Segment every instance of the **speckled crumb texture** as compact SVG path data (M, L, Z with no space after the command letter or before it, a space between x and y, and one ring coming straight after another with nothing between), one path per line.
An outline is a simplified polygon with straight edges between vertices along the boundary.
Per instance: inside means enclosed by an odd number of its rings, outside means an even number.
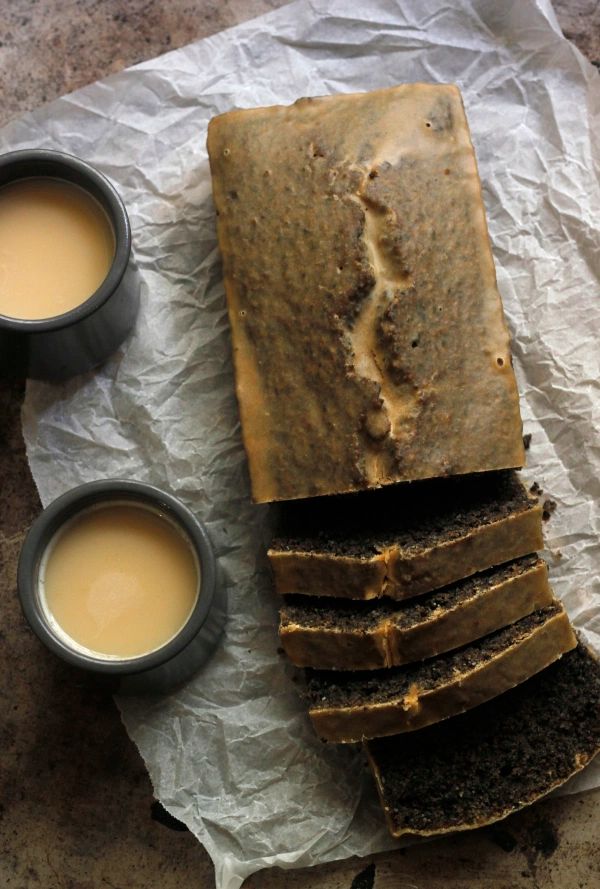
M454 651L402 667L367 672L307 671L306 695L311 719L318 735L328 741L347 743L404 732L412 732L477 706L523 682L576 646L577 640L563 607L555 600L553 604L537 611L512 624Z
M416 599L400 602L388 598L366 602L302 596L288 596L280 612L280 639L286 654L296 666L336 670L367 670L403 665L452 650L503 627L550 603L552 598L546 563L533 554L471 577Z
M548 793L586 765L600 750L600 663L580 644L560 660L519 687L468 713L413 735L394 737L369 742L368 751L390 829L396 835L407 833L432 834L474 827L492 822Z
M528 493L513 470L388 486L380 490L280 504L280 528L268 551L277 592L353 599L370 599L385 596L397 599L411 598L542 548L542 507L537 498Z
M3 709L0 730L0 886L10 889L125 887L129 889L178 889L182 886L214 887L214 872L210 858L190 833L170 829L152 810L152 788L141 759L127 737L112 699L82 686L78 677L50 657L27 629L15 598L16 566L23 533L41 508L25 457L19 426L23 387L0 383L0 701ZM100 4L84 0L3 0L0 17L0 123L93 80L281 4L259 0L107 0ZM476 889L494 886L516 889L597 889L600 861L597 827L600 808L599 792L549 800L505 821L498 828L465 834L360 861L352 859L315 868L286 871L270 868L245 881L244 889L394 889L408 882L429 889L447 889L449 881ZM563 26L591 60L600 60L600 5L586 0L553 0Z

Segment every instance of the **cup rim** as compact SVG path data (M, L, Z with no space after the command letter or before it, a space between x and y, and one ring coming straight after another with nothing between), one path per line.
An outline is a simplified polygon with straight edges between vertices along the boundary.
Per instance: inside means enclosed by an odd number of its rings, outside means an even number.
M115 254L106 276L95 292L78 305L61 314L41 319L20 319L0 313L0 329L23 333L42 333L63 328L78 322L94 313L106 302L118 286L126 271L131 252L131 228L124 202L115 188L107 177L84 160L66 153L45 149L22 149L0 155L0 188L23 179L46 178L68 181L81 187L101 203L109 218L115 238ZM33 169L37 165L47 168L45 172L36 173ZM11 177L11 167L15 169Z
M17 579L18 594L23 612L35 634L52 652L73 665L95 673L126 675L142 672L159 666L170 660L185 648L198 633L208 618L215 597L217 580L217 565L209 535L203 523L176 497L152 485L128 479L104 479L80 485L64 493L47 506L34 522L25 539L19 559ZM162 646L148 653L132 658L118 660L106 659L75 650L52 631L45 618L40 604L37 587L40 563L48 545L58 530L69 520L89 507L99 503L125 500L146 504L164 513L186 533L196 552L200 569L200 591L191 614L178 632Z

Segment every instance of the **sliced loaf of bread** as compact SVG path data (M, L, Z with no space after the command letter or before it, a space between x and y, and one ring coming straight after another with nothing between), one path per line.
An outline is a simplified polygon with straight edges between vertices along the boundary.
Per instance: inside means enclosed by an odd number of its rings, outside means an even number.
M397 666L425 659L462 646L516 621L552 602L546 563L535 555L529 555L412 600L398 602L387 598L368 601L349 601L302 596L288 596L280 612L280 636L282 647L296 666L338 670L366 670Z
M384 596L402 599L425 593L542 548L542 508L537 499L526 490L515 472L508 471L487 473L460 478L432 480L354 495L322 498L281 505L280 534L272 542L269 552L276 590L281 594L290 593L358 599L368 599Z
M414 835L428 836L475 828L497 821L545 796L580 770L600 751L600 662L581 644L557 662L514 689L466 713L420 731L371 741L366 747L389 828L393 836Z
M487 701L524 681L547 666L576 645L576 637L562 605L555 599L552 605L534 612L513 624L459 649L416 664L384 670L364 672L308 671L305 695L309 705L309 714L318 735L324 740L345 743L413 731L455 715Z

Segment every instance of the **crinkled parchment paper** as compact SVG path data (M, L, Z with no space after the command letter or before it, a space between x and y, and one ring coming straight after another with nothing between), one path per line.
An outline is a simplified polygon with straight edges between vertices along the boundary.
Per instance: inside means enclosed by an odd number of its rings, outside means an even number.
M183 691L160 700L119 700L125 725L145 759L157 796L204 844L214 860L219 889L237 889L246 875L267 865L305 865L390 847L369 781L356 752L322 745L313 736L288 668L277 653L276 608L263 561L266 510L252 507L237 414L205 141L208 118L233 107L290 102L301 96L364 90L409 81L454 81L462 88L480 166L499 281L511 330L526 432L532 432L528 471L559 504L546 529L553 582L577 625L600 650L600 299L597 226L600 222L600 193L598 184L600 83L597 73L561 35L548 0L407 0L368 2L304 0L269 15L131 69L72 94L11 125L0 134L2 150L35 146L62 149L89 160L115 181L129 208L143 279L143 306L135 335L102 370L59 386L29 383L24 411L24 428L32 471L45 504L70 486L100 477L123 476L149 481L177 493L207 524L229 580L230 614L226 642L211 663ZM600 785L600 769L596 765L570 786L573 790Z

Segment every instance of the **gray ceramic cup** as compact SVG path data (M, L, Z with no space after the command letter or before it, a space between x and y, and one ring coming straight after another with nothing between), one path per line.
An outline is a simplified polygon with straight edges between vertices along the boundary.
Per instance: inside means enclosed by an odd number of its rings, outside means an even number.
M155 487L132 480L109 479L85 484L72 489L51 503L32 525L21 550L18 571L18 593L24 614L34 632L49 649L69 664L95 675L114 692L135 694L164 693L180 685L192 677L212 655L222 635L226 619L226 594L208 534L204 526L183 503L173 496ZM41 601L39 578L43 556L58 530L73 517L95 505L112 502L138 504L157 510L177 525L188 539L196 554L200 569L200 591L190 616L175 636L161 647L139 657L124 659L107 659L83 652L73 647L53 629Z
M49 380L60 380L85 372L102 364L124 341L134 326L140 301L140 276L133 252L130 224L125 206L117 191L107 178L83 160L60 152L45 150L23 150L0 155L0 187L34 177L62 180L81 187L102 206L110 222L115 238L115 254L107 276L94 294L73 309L54 317L37 320L24 320L0 315L0 376L27 377Z

